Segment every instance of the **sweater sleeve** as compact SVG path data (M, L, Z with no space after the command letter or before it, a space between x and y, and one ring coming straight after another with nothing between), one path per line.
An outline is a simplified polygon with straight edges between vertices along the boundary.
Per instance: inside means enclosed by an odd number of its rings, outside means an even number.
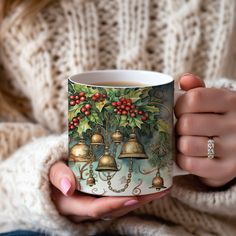
M52 135L36 138L32 141L21 147L6 159L0 163L0 229L2 232L19 229L37 230L49 233L52 235L91 235L101 229L101 222L92 223L74 224L59 214L52 201L50 195L50 186L48 176L49 169L53 163L66 157L68 143L67 138L67 134L61 135ZM107 224L107 222L103 222L103 224Z
M105 226L108 222L103 222L74 224L65 217L60 215L51 199L50 188L50 182L48 177L49 169L54 163L67 157L68 144L67 133L55 135L51 133L44 127L40 124L35 123L28 118L8 100L4 93L0 91L0 188L0 232L5 232L18 229L27 230L32 230L45 232L51 235L66 235L70 236L77 235L91 235L97 232Z

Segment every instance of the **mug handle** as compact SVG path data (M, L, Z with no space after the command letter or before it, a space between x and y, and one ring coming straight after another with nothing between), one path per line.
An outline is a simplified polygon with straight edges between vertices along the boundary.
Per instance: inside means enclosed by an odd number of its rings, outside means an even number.
M177 176L186 175L190 174L190 173L182 169L174 162L173 165L173 176ZM178 89L176 89L174 93L174 104L176 104L177 99L182 95L186 92L185 91ZM174 116L174 124L175 124L177 120L176 119L175 114Z

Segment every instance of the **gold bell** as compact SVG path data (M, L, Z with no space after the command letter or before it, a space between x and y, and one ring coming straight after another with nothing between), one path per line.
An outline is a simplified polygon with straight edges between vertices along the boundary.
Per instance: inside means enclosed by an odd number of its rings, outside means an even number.
M92 135L90 143L92 144L90 145L104 145L104 140L102 135L98 133L96 133Z
M119 131L121 130L116 130L111 136L112 139L114 143L121 143L123 139L123 136L121 132Z
M114 157L110 155L108 148L107 146L105 149L105 153L100 157L97 168L95 169L98 171L118 171L117 165Z
M70 156L69 159L81 162L86 162L90 161L91 157L90 158L90 153L89 146L85 144L85 140L82 138L77 144L73 146L70 152Z
M152 181L152 187L149 188L155 188L160 190L162 188L166 188L164 185L164 181L162 177L160 176L155 176Z
M87 185L92 186L95 184L95 180L93 176L89 176L87 180Z
M123 146L122 151L119 157L119 159L126 158L133 158L142 159L146 159L148 158L144 151L142 144L140 144L137 140L136 134L135 133L131 133L129 139Z

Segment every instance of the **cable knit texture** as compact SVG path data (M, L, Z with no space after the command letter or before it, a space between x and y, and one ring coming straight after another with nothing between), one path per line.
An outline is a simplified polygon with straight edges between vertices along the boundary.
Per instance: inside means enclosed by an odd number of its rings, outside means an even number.
M163 236L180 235L215 235L234 236L236 231L236 187L234 183L222 189L209 189L199 183L193 175L177 177L171 194L144 206L122 218L110 221L99 221L74 224L58 213L50 197L50 187L48 177L48 172L51 165L67 156L67 136L65 132L67 119L67 76L84 71L98 69L144 69L165 72L176 78L182 73L190 71L197 74L205 80L208 87L226 88L236 90L236 67L235 34L236 0L68 0L54 1L36 15L27 25L18 20L5 34L2 41L0 59L0 219L0 232L18 229L29 229L42 231L58 236L89 235L104 231L126 235L159 235ZM15 17L13 13L7 20Z

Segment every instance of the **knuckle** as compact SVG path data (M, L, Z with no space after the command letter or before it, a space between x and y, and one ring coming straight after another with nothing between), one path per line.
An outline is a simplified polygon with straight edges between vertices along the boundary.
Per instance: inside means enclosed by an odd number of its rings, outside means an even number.
M179 151L185 155L190 155L190 149L191 151L190 144L190 139L188 137L182 136L181 136L178 141L178 147Z
M189 114L183 114L179 119L179 120L177 124L177 132L179 132L179 134L184 134L189 133L190 129L191 131L192 120Z
M196 88L191 90L190 90L187 95L188 106L190 107L194 107L198 106L200 99L201 101L202 92L202 88Z
M183 163L181 165L183 169L189 172L192 172L194 169L194 164L192 159L185 156L184 159L183 157L181 162Z

